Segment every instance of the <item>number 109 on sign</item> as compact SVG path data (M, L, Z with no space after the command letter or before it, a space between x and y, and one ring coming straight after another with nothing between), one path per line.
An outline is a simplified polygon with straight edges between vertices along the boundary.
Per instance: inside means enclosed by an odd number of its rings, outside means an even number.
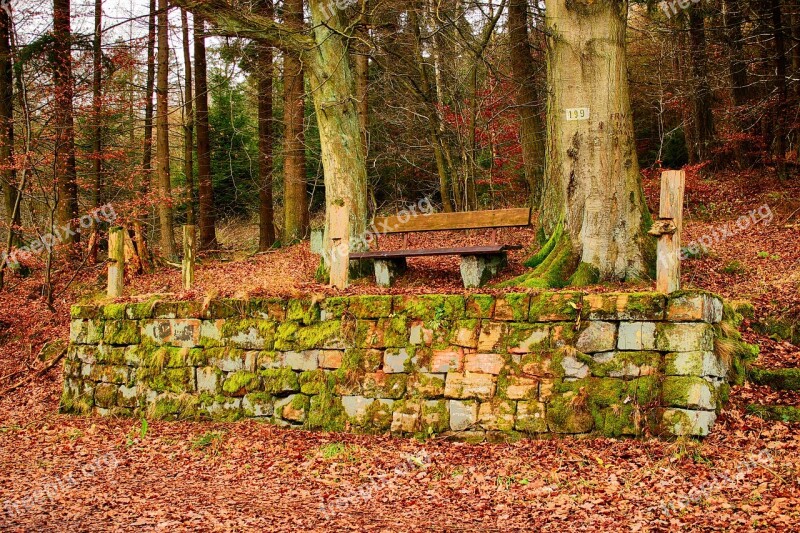
M570 108L566 110L566 121L575 121L588 120L590 117L590 108Z

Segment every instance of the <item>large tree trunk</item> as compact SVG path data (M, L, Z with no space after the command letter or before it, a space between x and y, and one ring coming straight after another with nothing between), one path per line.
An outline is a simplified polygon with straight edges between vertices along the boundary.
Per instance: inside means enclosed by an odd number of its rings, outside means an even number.
M266 251L274 245L276 238L274 224L273 193L272 185L273 165L273 145L274 141L272 117L273 111L273 51L271 46L259 43L257 50L258 103L259 181L260 186L259 193L259 251ZM273 17L272 0L263 0L262 5L262 11L268 16Z
M704 6L699 5L689 8L689 22L690 56L692 75L692 104L695 139L694 146L690 147L701 162L710 159L714 141L714 121L712 108L713 98L708 78L708 64L707 57Z
M13 92L13 65L11 43L11 22L8 12L4 9L0 9L0 177L2 184L10 241L12 246L19 244L19 235L16 229L20 224L20 211L16 206L18 191L14 157Z
M204 23L203 19L195 13L194 20L195 93L196 103L195 123L197 148L198 178L200 249L206 250L218 247L215 228L214 198L211 174L211 156L209 135L207 74Z
M318 120L321 145L321 156L324 169L326 193L326 234L330 234L332 214L336 207L344 207L349 215L349 234L351 238L351 249L361 249L365 247L363 240L367 226L366 167L355 100L355 86L347 49L347 25L340 11L336 11L329 19L326 0L311 0L310 5L317 49L313 54L319 59L312 63L310 70L311 91ZM330 252L331 240L326 238L326 251Z
M189 41L188 17L185 10L181 9L183 52L185 72L184 141L184 156L185 196L187 225L194 225L195 221L194 210L194 166L193 162L194 144L194 127L193 94L192 86L193 82Z
M541 118L536 108L538 97L536 81L536 69L531 53L528 30L528 0L510 0L508 10L508 19L511 69L516 91L516 102L520 123L520 138L525 175L533 206L538 206L541 199L543 184L544 154L544 130Z
M544 230L551 238L540 253L528 263L537 269L513 283L528 286L582 285L599 280L631 280L648 276L655 265L654 244L646 234L651 220L644 200L634 139L625 47L628 2L618 0L553 0L547 2L545 23L548 36L548 147L541 222ZM566 121L566 109L590 107L590 119L581 121Z
M284 208L283 244L290 244L305 237L309 221L306 181L304 125L304 77L303 66L297 53L285 51L284 56ZM303 30L303 0L286 0L284 7L284 23L298 32Z
M54 0L54 20L53 33L54 41L53 76L55 111L55 177L58 196L56 214L56 220L64 243L74 243L79 241L79 234L64 228L74 229L78 213L78 204L74 133L73 102L73 85L71 51L70 0Z
M171 188L169 136L168 79L169 56L167 0L158 0L158 52L156 124L156 167L160 196L158 207L162 254L170 260L174 260L177 255L174 234L174 226Z

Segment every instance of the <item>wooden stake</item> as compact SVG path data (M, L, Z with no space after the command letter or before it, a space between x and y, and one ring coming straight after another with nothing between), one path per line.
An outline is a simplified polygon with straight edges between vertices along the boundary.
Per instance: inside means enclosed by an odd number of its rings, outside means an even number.
M349 269L349 214L346 206L332 206L331 211L329 232L331 241L330 246L330 284L340 289L345 289L348 285Z
M195 251L196 249L196 231L194 225L183 225L183 250L182 273L183 286L185 290L191 289L194 281Z
M662 175L660 205L659 219L655 221L649 233L659 238L657 246L657 291L668 294L680 290L680 248L682 228L682 213L685 188L685 171L665 171Z
M124 277L125 255L123 229L119 227L114 227L109 230L108 242L109 246L108 269L108 282L107 295L111 298L117 298L122 296L124 285Z

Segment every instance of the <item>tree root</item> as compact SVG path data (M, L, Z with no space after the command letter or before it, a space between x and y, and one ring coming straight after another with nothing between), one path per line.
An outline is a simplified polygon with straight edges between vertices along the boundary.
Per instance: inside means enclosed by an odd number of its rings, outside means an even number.
M501 287L546 288L560 288L570 286L585 286L594 284L599 281L599 273L594 266L581 262L575 253L570 240L568 236L564 234L563 223L559 223L551 237L537 253L524 263L534 271L497 285Z

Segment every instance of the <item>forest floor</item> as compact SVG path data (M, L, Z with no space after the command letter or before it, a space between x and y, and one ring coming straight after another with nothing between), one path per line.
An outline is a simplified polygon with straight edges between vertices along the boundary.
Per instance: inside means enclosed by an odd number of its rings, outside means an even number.
M68 338L70 304L103 291L103 264L77 273L66 265L56 265L54 311L42 302L40 268L27 278L11 276L0 303L0 530L191 529L233 531L259 527L272 530L485 530L530 529L561 530L795 529L800 518L800 425L765 421L744 412L744 405L756 401L800 405L798 392L777 393L750 384L735 389L711 436L703 441L622 440L565 438L504 444L467 444L438 439L424 442L390 437L317 433L281 429L261 423L178 423L70 417L56 413L62 385L60 365L48 370L36 356L47 341ZM706 181L690 171L687 186L685 243L709 236L709 249L683 263L684 285L712 290L728 298L752 301L756 316L742 325L746 339L761 347L758 366L800 367L800 347L756 333L750 325L767 317L800 320L800 183L781 183L764 174L723 174ZM155 293L187 300L209 296L288 295L332 292L312 279L318 261L303 244L255 256L236 251L251 237L246 229L221 235L228 252L205 258L197 268L195 290L182 293L177 269L130 279L128 299ZM457 260L417 259L391 292L462 292ZM454 245L485 242L485 233L413 235L411 243ZM506 244L528 244L534 240L530 230L509 230L499 237ZM770 215L744 229L735 226L737 219L768 207ZM657 207L658 178L648 175L644 186L652 212ZM522 273L523 251L513 254L503 279ZM348 293L384 292L365 279L348 288ZM383 248L400 244L395 238L380 238ZM594 290L616 290L615 285L602 285Z

